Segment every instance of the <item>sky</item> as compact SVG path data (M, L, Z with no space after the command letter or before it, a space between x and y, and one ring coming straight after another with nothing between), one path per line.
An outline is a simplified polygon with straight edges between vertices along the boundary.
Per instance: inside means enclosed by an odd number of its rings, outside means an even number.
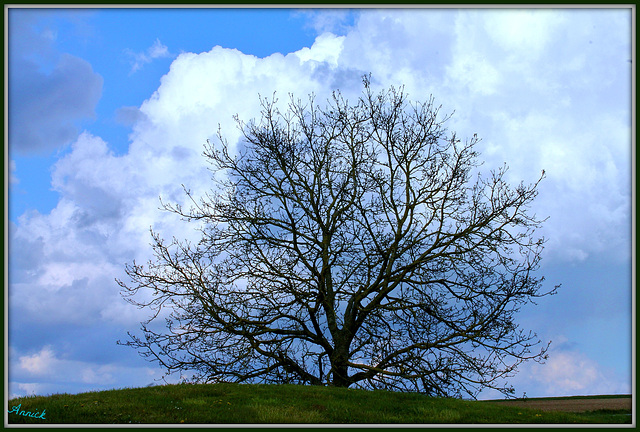
M375 89L403 85L411 100L424 101L432 95L445 112L455 113L447 126L461 137L480 136L478 148L487 171L508 164L511 183L535 182L544 168L546 175L530 212L548 219L539 233L547 239L540 271L547 289L562 283L559 292L521 310L518 323L552 344L546 364L526 363L510 381L521 397L632 393L634 312L632 282L632 13L629 9L33 9L10 8L8 13L8 145L5 172L8 183L8 325L8 381L5 388L9 396L79 392L159 384L164 371L117 342L139 332L139 323L150 315L123 301L116 279L127 280L124 264L150 260L150 226L166 238L197 239L194 227L159 209L160 201L180 203L185 200L182 183L198 195L211 186L202 146L220 129L232 144L240 138L232 115L248 120L259 116L258 95L304 98L312 92L320 102L338 88L351 101L362 93L361 76L371 73ZM480 398L500 396L488 390Z

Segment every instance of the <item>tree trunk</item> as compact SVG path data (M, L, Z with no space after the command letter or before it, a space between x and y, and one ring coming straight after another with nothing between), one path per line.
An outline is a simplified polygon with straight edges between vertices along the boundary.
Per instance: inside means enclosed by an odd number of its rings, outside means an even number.
M353 382L348 375L349 346L349 342L346 337L343 336L335 341L335 347L331 357L332 375L331 385L337 387L349 387Z

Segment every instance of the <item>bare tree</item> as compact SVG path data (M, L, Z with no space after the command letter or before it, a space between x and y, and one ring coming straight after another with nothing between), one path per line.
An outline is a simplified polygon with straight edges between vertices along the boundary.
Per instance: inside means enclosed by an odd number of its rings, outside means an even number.
M542 292L542 279L531 274L538 268L544 240L533 238L542 221L527 213L540 181L511 188L505 180L506 167L478 176L477 136L463 142L447 131L432 98L425 103L410 103L404 91L393 88L375 95L366 76L362 96L352 105L337 91L322 109L311 96L306 104L292 97L285 113L276 109L276 99L261 99L262 118L248 123L236 119L244 137L235 154L220 132L216 143L206 143L204 155L212 165L214 188L198 199L185 189L193 204L189 209L163 203L163 208L199 225L201 238L197 245L175 239L168 243L152 231L155 260L144 266L134 263L125 267L131 282L121 283L124 297L137 306L153 308L157 313L142 325L143 339L132 335L126 343L171 372L192 371L197 382L233 381L244 382L297 383L418 391L441 396L476 396L485 386L513 394L506 381L524 360L544 360L548 346L517 325L513 319L521 306L553 291ZM162 332L149 324L163 307L172 311ZM151 290L147 300L133 300L139 290Z

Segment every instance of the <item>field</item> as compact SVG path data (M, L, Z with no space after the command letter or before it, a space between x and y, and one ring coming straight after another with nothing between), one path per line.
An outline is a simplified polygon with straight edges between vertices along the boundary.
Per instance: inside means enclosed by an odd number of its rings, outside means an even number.
M626 411L631 412L632 408L632 400L630 396L623 397L617 396L594 396L586 397L576 396L578 397L552 398L522 399L505 401L494 401L492 402L504 406L521 407L545 411L579 412L598 411Z
M34 396L10 400L7 407L9 424L27 423L44 425L67 424L246 424L269 423L318 424L389 424L394 423L419 424L631 424L631 397L588 398L592 404L597 401L601 404L585 406L586 412L549 411L538 403L557 406L568 399L530 399L514 401L471 401L443 398L433 398L418 394L293 385L182 384L133 389L125 389L69 395ZM570 398L571 403L583 403L587 399Z

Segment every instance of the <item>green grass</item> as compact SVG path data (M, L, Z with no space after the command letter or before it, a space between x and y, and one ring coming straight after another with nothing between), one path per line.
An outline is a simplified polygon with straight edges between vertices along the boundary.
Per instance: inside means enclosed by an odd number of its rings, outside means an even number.
M7 411L20 404L20 411L41 412L45 409L45 419L30 418L13 412L9 413L9 423L52 424L80 424L84 423L105 424L192 424L196 423L213 424L263 423L328 424L364 423L377 424L397 423L424 424L444 423L465 424L487 423L491 424L600 423L631 423L630 412L553 413L521 408L501 406L482 402L443 398L432 398L419 394L293 385L182 384L142 388L113 390L72 395L32 396L9 400Z

